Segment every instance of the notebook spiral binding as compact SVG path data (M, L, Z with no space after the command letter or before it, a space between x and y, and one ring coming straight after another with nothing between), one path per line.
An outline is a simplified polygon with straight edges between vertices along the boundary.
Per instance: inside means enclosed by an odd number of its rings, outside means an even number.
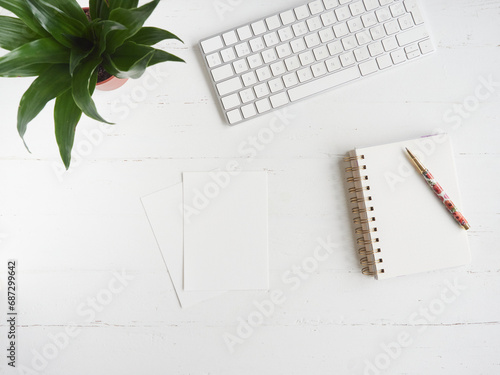
M354 206L351 211L354 214L360 215L353 218L353 223L361 225L355 229L355 234L360 234L364 236L356 238L356 243L363 246L357 250L360 257L360 263L363 267L362 274L373 276L379 273L383 273L386 271L378 264L383 263L383 259L376 256L376 254L381 253L381 249L375 246L381 240L371 235L379 230L377 227L372 227L370 224L376 221L376 217L368 217L367 213L376 210L368 203L373 200L371 196L365 196L365 191L370 191L370 185L360 186L360 182L369 180L368 175L361 173L366 173L367 166L360 163L365 158L364 154L359 156L349 156L344 158L345 162L350 163L349 167L345 168L346 173L351 175L346 178L348 184L353 184L348 189L349 194L351 194L350 201ZM360 198L359 194L363 194Z

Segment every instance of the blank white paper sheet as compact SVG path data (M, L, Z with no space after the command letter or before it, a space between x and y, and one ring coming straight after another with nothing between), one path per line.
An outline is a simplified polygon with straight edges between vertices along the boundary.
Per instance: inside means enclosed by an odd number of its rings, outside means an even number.
M214 171L212 172L183 172L184 206L184 289L190 291L224 291L247 290L265 290L269 289L268 268L268 189L266 172L240 172L236 176L224 171Z
M189 307L221 294L220 292L190 292L184 291L182 286L183 282L183 218L182 209L183 193L182 184L180 183L171 187L146 196L141 199L143 205L162 255L163 260L167 268L180 304L184 308Z

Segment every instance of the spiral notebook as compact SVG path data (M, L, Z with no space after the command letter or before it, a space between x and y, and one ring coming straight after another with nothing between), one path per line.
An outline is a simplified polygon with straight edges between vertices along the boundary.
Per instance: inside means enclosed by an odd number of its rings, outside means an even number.
M470 253L466 231L459 226L414 167L406 155L405 147L409 147L433 174L456 204L463 209L458 185L451 141L447 135L442 134L414 140L352 150L345 159L348 164L346 171L348 186L348 194L354 221L356 243L359 247L358 252L363 273L381 279L470 264Z

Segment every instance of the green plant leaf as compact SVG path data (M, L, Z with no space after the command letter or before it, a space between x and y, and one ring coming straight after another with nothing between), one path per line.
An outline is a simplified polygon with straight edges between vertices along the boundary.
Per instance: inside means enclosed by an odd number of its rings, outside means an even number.
M117 22L127 27L127 30L117 30L109 33L107 40L107 51L111 54L129 38L137 33L154 10L158 4L160 0L154 0L136 9L122 9L124 8L115 9L110 12L109 19Z
M33 31L26 26L20 19L11 17L4 16L0 16L0 47L10 51L39 38Z
M105 58L104 67L109 73L119 78L129 78L136 79L142 76L155 52L153 48L141 45L131 42L126 42L122 47L118 48L114 54Z
M109 0L89 0L89 6L91 18L93 20L101 19L103 20L107 20L109 16Z
M0 6L15 14L21 20L32 30L37 34L41 36L46 37L50 35L36 20L27 4L25 0L0 0Z
M16 77L14 78L23 77L32 77L39 76L44 71L52 65L53 64L34 64L23 67L17 68L16 68L2 75L4 77Z
M99 46L98 55L102 55L106 49L106 41L108 33L114 30L125 30L126 27L117 22L113 21L105 20L106 21L101 21L96 24L92 27L95 34L99 41Z
M74 0L44 0L48 3L54 6L63 12L70 17L77 20L84 25L88 25L89 21L85 13L80 5Z
M65 64L57 64L51 66L46 70L35 80L24 94L20 102L18 113L17 126L19 134L23 140L29 122L35 118L48 102L58 96L70 87L71 83L71 77Z
M29 6L33 14L38 20L45 30L51 34L58 42L67 47L72 48L72 43L65 35L71 35L79 37L85 37L86 27L81 22L67 15L56 7L42 0L25 0Z
M148 65L148 66L152 66L159 63L171 61L174 62L185 62L184 60L174 55L164 51L163 50L155 49L155 52L153 56Z
M94 102L91 97L91 86L92 78L98 66L102 62L102 58L97 55L93 54L89 56L78 65L73 74L72 81L72 92L75 102L82 111L89 117L98 121L111 124L101 117L98 112Z
M67 170L69 168L71 161L71 152L73 147L76 130L76 127L82 115L82 110L78 107L73 98L72 90L70 88L56 98L54 110L55 132L56 139L61 157Z
M143 27L133 36L127 40L134 42L138 44L146 45L150 46L158 43L163 40L170 39L175 39L183 43L181 39L172 33L168 31L161 29L153 27Z
M12 72L26 67L33 64L41 64L48 63L52 64L67 63L70 57L70 51L51 38L43 38L26 44L16 49L1 57L0 58L0 76L12 76Z
M70 61L69 70L71 75L73 75L74 71L80 62L90 54L93 50L94 49L88 50L86 51L78 48L74 48L71 50Z
M113 0L109 2L109 7L110 11L120 8L126 9L130 9L137 8L138 6L138 0Z

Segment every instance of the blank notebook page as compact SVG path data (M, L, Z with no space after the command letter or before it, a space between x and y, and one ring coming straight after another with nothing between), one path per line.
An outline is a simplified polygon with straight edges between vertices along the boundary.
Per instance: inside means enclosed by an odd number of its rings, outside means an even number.
M369 186L370 190L364 192L365 197L370 195L373 199L366 203L367 208L373 207L373 211L367 211L368 217L375 217L375 221L370 223L370 229L377 228L375 232L371 232L372 239L378 238L379 242L374 243L373 247L380 250L380 258L383 262L377 265L378 270L384 269L383 273L378 273L377 278L381 279L468 264L471 260L466 231L457 223L414 166L407 156L405 146L410 149L430 171L462 212L463 208L459 191L452 147L448 135L439 135L416 140L354 150L357 156L364 155L364 159L359 160L359 165L366 165L366 169L360 171L360 174L368 176L368 180L363 180L362 185Z

